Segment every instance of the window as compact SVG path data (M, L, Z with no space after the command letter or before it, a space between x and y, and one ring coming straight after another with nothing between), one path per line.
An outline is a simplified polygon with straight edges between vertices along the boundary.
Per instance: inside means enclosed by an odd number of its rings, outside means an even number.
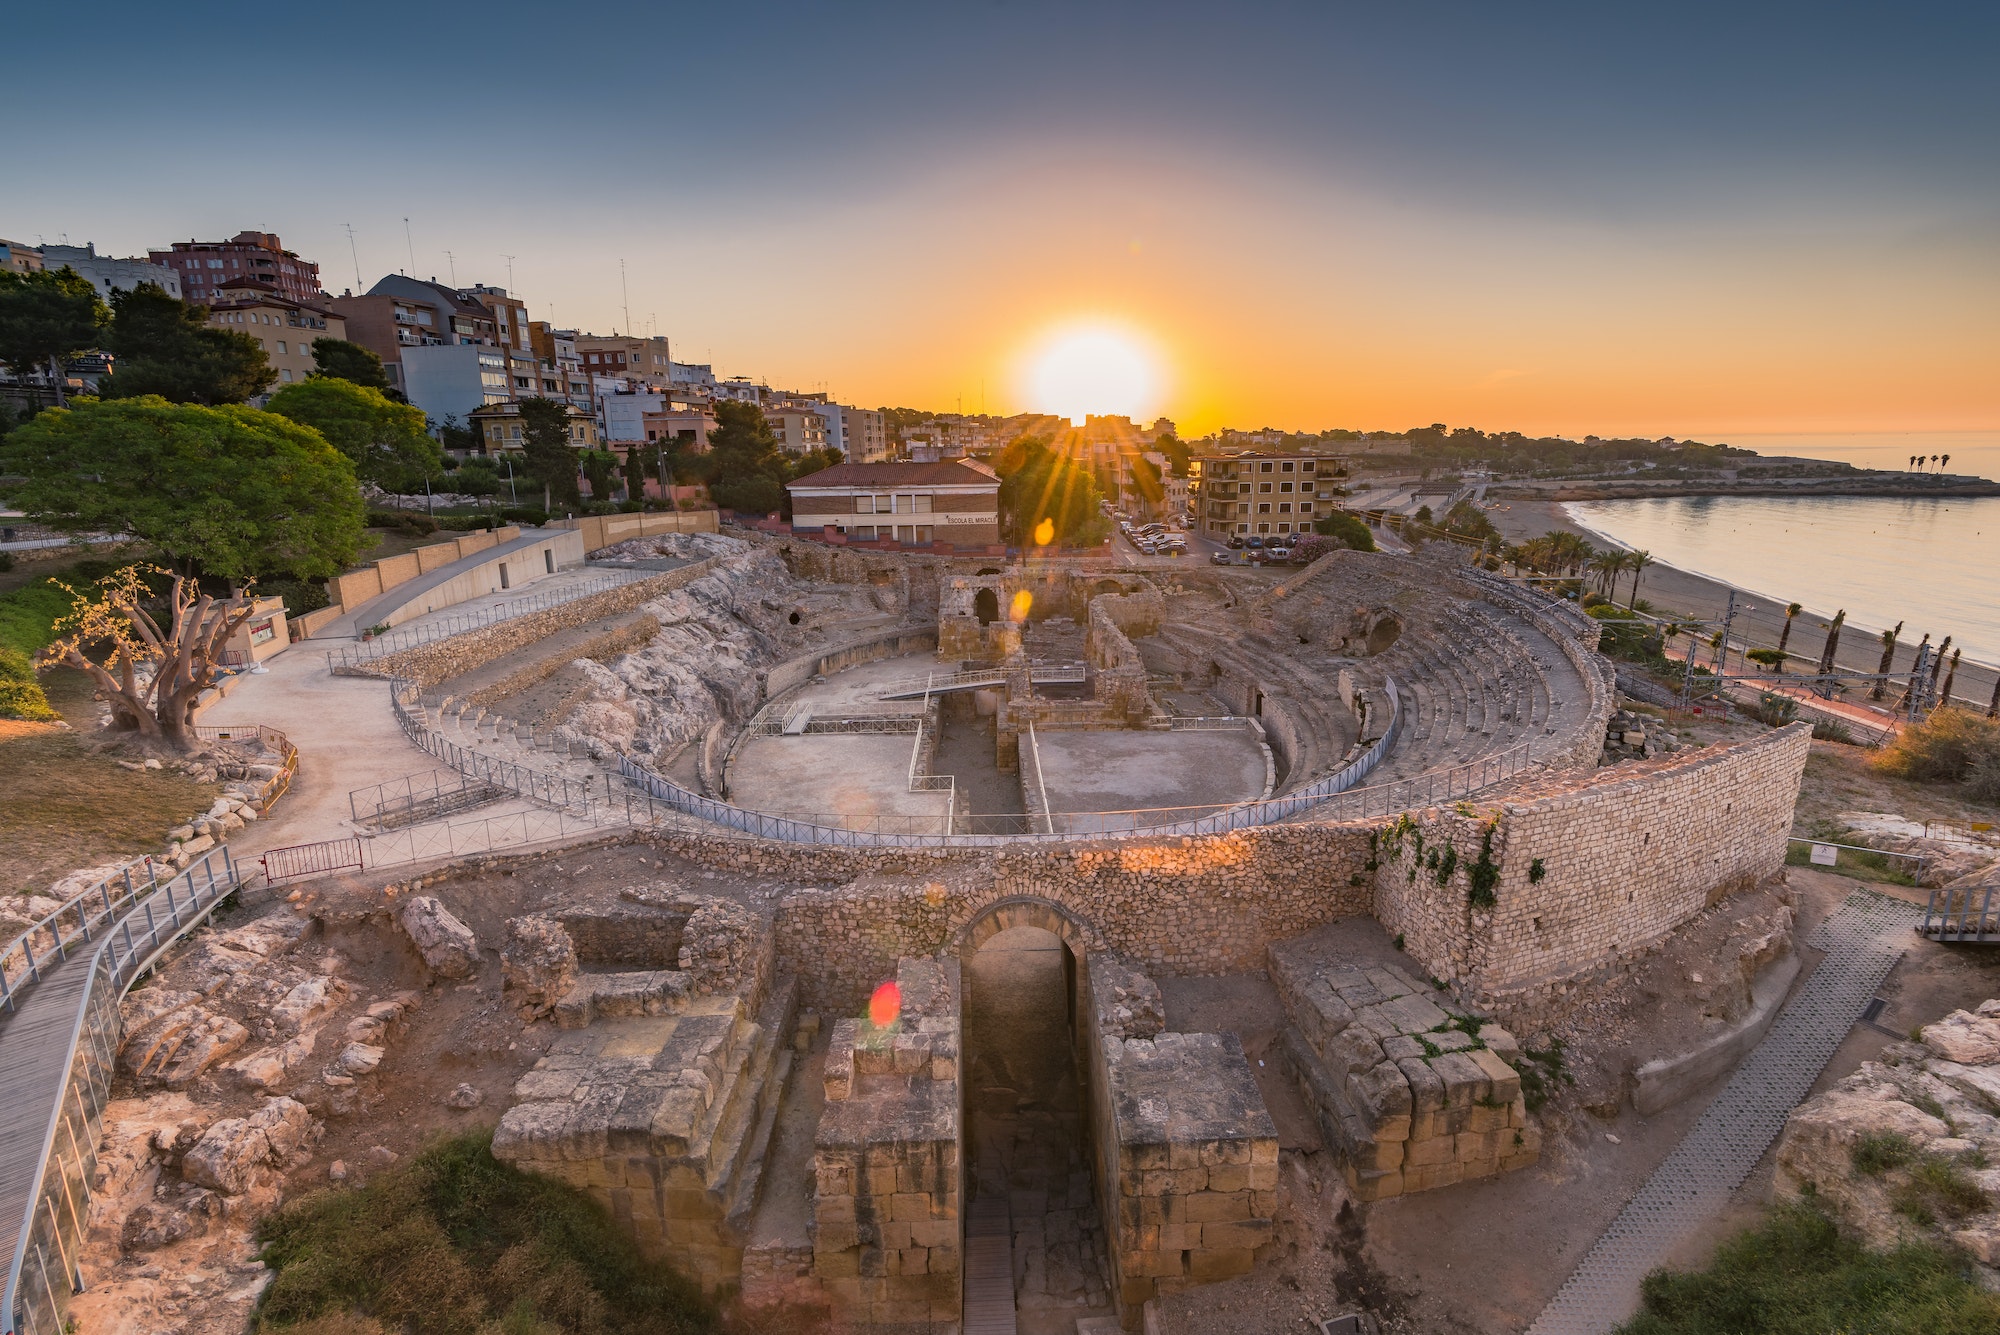
M290 384L293 380L293 374L291 368L281 368L280 374L283 381Z
M1259 504L1257 513L1261 514L1267 514L1271 513L1271 504L1267 502Z
M280 355L288 355L287 344L285 340L277 340L277 349Z
M1260 523L1256 530L1261 534L1271 532L1271 525L1267 523Z
M1312 502L1301 502L1298 508L1300 513L1309 515L1314 513L1314 507Z
M1252 490L1252 484L1248 482L1242 482L1237 484L1239 493L1246 495L1251 494Z
M1246 515L1250 513L1250 505L1247 503L1240 503L1237 507L1237 513L1240 515Z
M1300 467L1300 471L1306 473L1311 473L1315 471L1315 461L1308 460L1301 463Z
M1272 472L1274 467L1273 463L1267 461L1260 464L1259 471L1264 473L1268 473Z
M1272 484L1268 482L1258 483L1258 489L1261 494L1270 494L1272 491Z
M1291 513L1291 505L1288 503L1281 503L1278 508L1278 512L1282 514L1287 514Z
M933 541L933 527L928 525L918 525L915 530L917 543L927 543Z
M873 525L856 526L852 531L857 540L870 541L876 540L877 530Z
M1294 463L1287 461L1282 464L1281 472L1289 473L1294 471Z
M1291 524L1284 522L1278 523L1278 531L1281 533L1287 533L1291 531Z
M1293 491L1293 482L1286 481L1279 484L1279 491L1283 493L1289 493Z
M931 513L933 497L929 494L919 494L913 497L915 513Z

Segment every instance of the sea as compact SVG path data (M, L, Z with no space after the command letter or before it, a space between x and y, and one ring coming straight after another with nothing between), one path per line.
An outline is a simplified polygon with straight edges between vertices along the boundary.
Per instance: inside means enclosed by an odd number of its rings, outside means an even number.
M1668 498L1571 502L1564 507L1575 523L1617 546L1645 549L1657 560L1781 603L1796 601L1821 618L1844 606L1850 625L1874 631L1905 621L1907 637L1952 635L1968 659L2000 665L2000 498L1745 497ZM2000 478L2000 431L1847 435L1733 435L1716 437L1761 453L1842 460L1866 467L1902 468L1913 454L1951 455L1948 473Z

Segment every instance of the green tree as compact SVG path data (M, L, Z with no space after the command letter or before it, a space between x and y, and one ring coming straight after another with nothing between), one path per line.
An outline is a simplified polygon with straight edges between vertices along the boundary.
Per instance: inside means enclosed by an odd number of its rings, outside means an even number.
M426 430L426 417L420 409L390 401L380 390L340 378L319 376L281 387L269 398L268 410L318 431L353 464L358 478L393 492L412 492L443 471L443 455Z
M617 457L610 451L598 449L583 450L580 455L581 468L590 485L592 502L600 504L610 501L614 487L614 480L618 470Z
M1103 495L1089 472L1051 450L1044 437L1022 437L1011 443L996 458L995 467L1002 477L999 500L1003 533L1011 543L1026 547L1047 545L1037 539L1044 536L1064 546L1093 546L1108 536L1109 528L1099 509Z
M63 531L124 533L151 543L182 568L238 580L269 573L316 579L332 576L352 561L362 536L363 507L352 464L316 431L275 414L238 406L178 405L153 396L50 409L0 441L0 470L25 478L10 497L28 516Z
M1190 476L1190 451L1188 446L1171 433L1166 433L1154 439L1153 448L1167 456L1172 476L1183 478Z
M1334 539L1351 550L1369 552L1377 549L1367 523L1357 515L1342 511L1321 518L1314 525L1315 533Z
M93 285L66 266L54 272L14 273L0 271L0 361L22 377L37 371L48 371L61 394L61 361L97 346L110 316Z
M262 392L278 379L257 339L245 334L208 325L206 307L178 301L154 283L139 283L133 290L114 293L112 320L106 346L116 359L112 373L100 388L104 399L158 396L172 401L210 406L241 403Z
M649 471L648 461L653 447L641 445L635 442L629 446L621 465L628 501L644 503L645 484Z
M402 398L394 390L381 358L371 350L355 342L329 337L314 339L311 345L315 366L313 376L343 379L358 385L378 389L393 397Z
M545 509L551 508L556 500L579 506L581 499L577 476L577 450L572 444L568 405L541 396L520 400L519 409L523 424L524 470L529 477L543 486Z
M710 433L710 452L697 463L717 505L748 514L782 513L789 502L783 486L792 476L777 439L761 409L754 404L725 400L714 405L717 428Z

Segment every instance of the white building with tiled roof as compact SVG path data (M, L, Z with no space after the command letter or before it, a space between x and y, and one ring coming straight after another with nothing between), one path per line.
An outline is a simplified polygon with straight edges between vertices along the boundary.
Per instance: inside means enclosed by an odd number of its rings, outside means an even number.
M885 539L908 543L949 542L962 547L1001 543L998 509L999 479L989 470L964 460L933 463L840 463L789 483L795 529L828 528L857 541Z

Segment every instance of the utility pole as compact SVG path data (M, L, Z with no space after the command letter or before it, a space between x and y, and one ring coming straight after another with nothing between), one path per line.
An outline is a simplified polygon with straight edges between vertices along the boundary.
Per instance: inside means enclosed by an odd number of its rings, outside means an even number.
M518 257L511 254L501 256L507 262L508 282L508 291L511 296L514 292L514 276L513 261Z
M450 250L445 251L448 262L448 271L452 287L456 289L455 266L455 255Z
M620 260L621 290L623 305L625 330L628 335L632 332L632 327L629 303L629 290L626 274L626 262L622 257Z
M360 294L365 290L358 261L358 251L355 241L355 229L351 223L342 223L350 242L350 249L355 268L356 286L356 293Z
M409 266L405 271L406 275L414 277L414 252L409 217L405 216L403 220L406 234L406 248Z

